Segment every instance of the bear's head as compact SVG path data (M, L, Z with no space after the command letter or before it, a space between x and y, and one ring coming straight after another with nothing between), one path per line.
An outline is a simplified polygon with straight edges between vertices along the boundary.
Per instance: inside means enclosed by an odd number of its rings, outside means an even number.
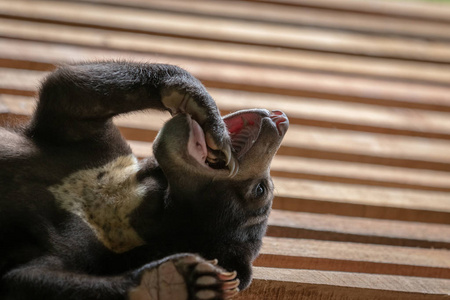
M289 120L283 112L260 109L254 109L235 112L223 118L230 135L234 159L238 162L230 168L225 163L225 154L209 149L202 128L189 114L178 114L167 122L158 135L154 143L154 155L166 177L170 191L170 204L174 209L178 219L183 219L187 227L194 229L185 235L197 235L191 242L199 244L198 248L194 247L186 250L207 254L215 253L213 258L218 258L221 265L230 270L237 270L242 289L249 284L251 271L250 264L257 255L265 232L273 198L273 186L270 174L270 164L289 126ZM224 247L224 243L230 247L226 250L215 248Z

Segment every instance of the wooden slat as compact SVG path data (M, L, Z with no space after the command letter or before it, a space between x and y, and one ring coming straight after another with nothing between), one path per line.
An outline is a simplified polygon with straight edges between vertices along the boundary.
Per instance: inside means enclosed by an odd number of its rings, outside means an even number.
M29 71L31 70L24 71L9 69L0 68L0 89L3 94L22 94L26 95L31 94L35 94L39 87L40 81L43 80L48 73L39 71ZM10 103L13 104L13 102Z
M450 192L450 174L446 172L418 169L411 173L411 169L388 166L337 161L279 155L272 161L271 174L278 177L285 177L343 183L352 183L377 186L423 190L433 190L437 191Z
M149 1L143 0L129 0L125 3L120 0L83 0L85 2L97 3L129 7L135 7L156 10L167 10L182 13L200 14L222 18L240 18L244 20L262 21L266 23L285 24L353 31L374 34L394 34L418 37L429 39L450 39L449 25L436 22L436 20L425 21L402 19L390 16L373 16L362 13L329 11L321 9L305 7L289 7L268 3L255 3L239 1L234 1L232 6L228 1L204 1L198 0L190 1L174 0L170 1L158 0Z
M321 129L313 127L291 125L290 130L286 135L284 141L284 146L296 148L324 150L347 153L352 153L366 155L370 155L376 157L388 157L394 159L406 159L428 161L431 163L441 163L446 164L450 162L450 157L449 152L450 146L450 142L446 141L429 139L425 144L422 139L411 137L393 137L389 135L361 133L351 131L337 130ZM445 169L450 171L450 168Z
M28 44L34 51L28 51L24 44L15 47L13 43L7 43L0 50L0 56L8 58L9 66L14 66L13 60L19 60L17 67L25 64L19 61L29 60L37 61L39 65L46 62L71 62L75 60L89 60L108 57L142 59L149 61L169 62L185 67L210 87L228 88L279 94L341 100L352 102L360 102L380 105L427 109L442 111L450 111L450 100L448 87L397 82L355 77L345 77L334 75L281 69L211 61L192 60L181 58L175 56L153 55L148 54L139 56L125 52L94 51L75 47L67 47L37 43ZM99 47L106 47L116 49L130 49L130 44L137 44L131 41L113 45L109 42L105 44L105 40L114 39L115 35L110 33L101 38L96 35L92 36ZM65 41L72 44L77 41L78 33ZM88 39L90 30L89 30L82 34L83 39ZM60 56L56 55L57 49L61 49ZM49 51L55 53L54 57L48 55ZM32 30L37 24L27 28ZM68 52L74 56L67 56ZM47 32L51 38L51 32ZM217 72L220 68L221 72Z
M398 275L450 279L450 251L439 249L429 249L379 245L373 245L343 242L266 237L263 241L260 257L255 261L255 266L297 269L305 269L362 273Z
M335 11L348 11L369 14L367 15L386 16L393 16L400 18L419 20L423 19L436 22L450 23L450 8L443 3L436 3L421 1L401 1L379 0L367 0L363 1L355 0L341 0L337 1L333 0L268 0L263 2L281 4L292 6L307 7L311 7ZM252 2L256 0L248 0Z
M3 15L45 20L53 22L69 23L106 28L123 29L131 31L190 37L190 38L229 41L237 43L274 46L280 46L297 49L308 49L333 52L385 57L393 57L424 61L445 62L450 62L450 51L443 42L430 42L426 44L414 39L366 36L361 34L345 32L338 32L292 26L240 21L236 20L217 20L213 17L174 14L167 12L110 7L101 7L85 3L61 3L54 7L53 1L38 1L26 2L17 0L0 2L0 9ZM84 13L76 14L82 11L89 11ZM171 21L177 18L177 22Z
M385 188L369 186L345 185L334 183L291 179L278 177L273 179L277 190L273 207L279 209L319 213L328 213L340 215L399 220L450 224L450 200L449 193L438 192L418 191L390 188Z
M345 185L334 183L320 182L283 178L276 178L275 181L277 188L277 195L284 197L292 197L298 199L314 199L326 201L328 200L337 202L346 201L357 204L362 204L378 206L398 207L423 210L450 212L450 198L448 193L442 192L420 191L413 191L400 189L362 186Z
M273 298L279 300L331 299L336 300L376 299L391 300L439 300L448 299L450 280L446 279L416 278L418 277L369 274L359 274L343 272L308 270L300 270L258 267L254 269L254 280L250 288L234 299L256 300Z
M427 224L415 222L407 222L390 220L372 219L353 217L348 217L328 214L326 215L273 209L270 215L268 233L269 236L280 237L334 241L403 246L429 248L441 248L450 249L450 226L441 224Z

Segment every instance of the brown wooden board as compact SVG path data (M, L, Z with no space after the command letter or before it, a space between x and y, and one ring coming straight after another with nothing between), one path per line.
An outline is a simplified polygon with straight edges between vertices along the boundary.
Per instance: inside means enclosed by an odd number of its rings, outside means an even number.
M335 53L341 53L436 62L449 62L450 53L444 42L432 41L426 44L413 38L398 38L386 36L367 36L363 34L346 31L336 31L306 27L278 24L270 24L263 22L249 22L233 19L218 20L214 17L183 14L176 14L165 11L159 11L136 9L125 7L101 7L87 3L64 2L54 6L52 1L34 1L30 2L17 0L0 2L0 9L5 16L25 18L65 24L73 24L90 27L112 29L189 38L231 42L245 44L272 46L280 46L293 49L307 49Z
M450 250L416 248L380 245L372 245L346 242L326 241L319 241L315 240L266 237L263 242L261 253L255 262L255 266L297 269L304 269L376 274L402 275L407 276L439 278L450 279Z
M449 39L448 24L437 22L436 18L440 16L448 17L441 11L443 6L445 13L445 5L436 7L431 20L417 20L423 15L423 11L418 11L415 19L400 18L396 15L369 15L361 11L357 12L326 10L321 6L321 2L311 2L311 6L318 3L317 7L309 7L299 2L299 7L278 5L282 2L262 3L254 3L242 1L234 1L232 6L228 1L206 1L198 0L190 1L174 0L170 1L158 0L149 1L143 0L130 0L125 3L120 0L82 0L85 2L107 4L122 7L130 7L177 12L187 14L206 15L218 18L227 18L257 21L262 21L266 23L283 24L352 31L370 34L385 34L440 39ZM330 1L329 6L335 5L337 1ZM357 1L353 7L359 7Z
M310 7L337 12L355 12L367 15L384 16L391 16L399 18L417 20L426 20L434 22L450 23L450 9L446 3L418 1L401 1L379 0L367 0L363 2L356 0L267 0L263 1L259 0L245 0L251 2L259 1L257 2L271 3L281 5L285 5L289 7Z
M408 222L400 221L341 216L329 214L319 214L281 210L273 209L270 215L269 222L269 226L267 234L274 237L280 237L334 241L403 246L429 248L439 248L450 249L450 226L442 224L430 224L415 222Z
M255 278L250 288L234 299L251 300L269 299L286 300L315 300L319 299L346 300L368 299L379 300L440 300L449 299L450 289L450 280L387 275L350 273L344 272L309 270L301 270L258 267L253 269Z

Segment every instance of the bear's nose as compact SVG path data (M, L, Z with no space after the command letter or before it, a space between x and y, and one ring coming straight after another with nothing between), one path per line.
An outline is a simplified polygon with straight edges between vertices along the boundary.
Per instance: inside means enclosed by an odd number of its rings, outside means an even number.
M270 113L270 117L274 123L275 123L277 128L280 135L281 136L283 136L285 134L289 127L289 122L288 118L284 112L277 110L275 110Z

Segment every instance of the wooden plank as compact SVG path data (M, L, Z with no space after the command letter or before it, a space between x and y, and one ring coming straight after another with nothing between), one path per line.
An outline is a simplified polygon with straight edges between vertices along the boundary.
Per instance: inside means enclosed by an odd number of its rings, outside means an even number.
M51 1L37 1L29 2L16 0L0 2L0 9L3 15L44 20L54 22L77 24L85 26L105 28L124 29L129 31L181 36L200 39L216 40L247 44L275 46L297 49L308 49L322 51L384 57L392 57L423 61L450 62L450 50L445 43L431 41L426 44L414 39L403 38L399 39L386 36L373 36L369 37L361 34L309 28L276 24L268 24L264 22L248 22L236 20L222 20L218 21L213 17L185 15L157 11L110 7L92 5L88 3L79 3L59 2L57 6Z
M429 248L437 248L450 249L450 226L441 224L429 224L414 222L407 222L391 220L373 219L341 216L329 214L327 215L273 209L270 215L267 236L332 241L350 242L372 244Z
M383 34L394 34L418 37L425 37L429 39L450 39L449 25L438 23L434 20L427 21L402 19L389 16L375 16L358 13L338 11L331 11L306 7L289 7L268 3L253 3L235 0L231 6L228 1L202 1L196 0L187 2L178 0L167 1L159 0L148 1L144 0L130 0L125 3L120 0L83 0L86 2L114 5L122 7L132 7L156 10L167 10L185 14L199 14L211 16L218 18L239 18L245 20L262 21L266 23L285 24L325 28L330 28L336 30L346 30L359 32Z
M357 185L345 185L336 183L322 182L275 177L273 179L276 187L273 208L278 209L306 212L320 213L350 216L408 221L450 224L450 193L430 191L424 191Z
M282 155L318 159L335 160L345 162L355 162L367 164L373 164L387 166L391 166L403 168L409 168L412 170L423 169L443 171L448 172L450 168L449 164L445 163L419 160L412 159L394 158L385 157L362 154L348 153L318 149L313 150L309 147L305 148L300 148L285 146L282 145L278 151L278 154Z
M419 278L415 277L372 274L367 274L327 271L283 269L276 268L254 267L254 279L250 288L242 292L236 299L256 300L265 299L290 300L320 299L347 300L365 299L382 300L438 300L449 299L450 289L450 280L446 279Z
M278 155L272 160L271 172L272 176L285 177L351 184L359 184L377 186L423 190L433 190L437 191L450 192L450 173L430 170L423 170L419 169L412 171L406 168L368 164L335 161L329 160Z
M258 66L248 66L239 64L187 59L174 56L143 54L134 54L127 52L88 49L81 47L70 47L59 45L52 45L36 42L28 43L6 40L5 46L0 49L0 55L9 67L29 65L31 61L37 61L39 66L44 63L69 62L75 61L111 58L129 58L136 60L166 62L179 65L189 70L209 87L214 87L262 92L280 95L288 95L367 103L378 105L414 108L442 111L450 111L450 87L427 85L352 77L341 76ZM114 38L115 34L97 38L99 47L105 47L104 39ZM135 40L134 42L124 43L123 47L130 48L130 43L139 43ZM73 43L72 38L76 39L75 35L65 42ZM33 48L33 52L28 51L29 47ZM109 48L115 48L109 43ZM143 41L148 37L142 36ZM85 45L90 47L90 42ZM49 53L55 54L50 57ZM222 72L217 72L218 68ZM21 22L16 25L20 26Z
M266 237L263 241L261 252L254 264L254 266L296 269L304 269L361 273L397 275L423 277L450 279L450 250L438 249L429 249L393 246L364 244L344 242Z
M426 20L437 22L450 23L450 8L444 3L436 3L421 1L401 1L379 0L366 0L362 2L358 0L341 0L337 1L333 0L272 0L262 1L258 0L258 2L274 3L283 5L305 7L311 7L336 11L346 11L362 13L370 15L382 15L393 16L398 18ZM251 2L255 0L248 0Z
M0 89L4 94L8 94L8 91L17 91L17 93L32 94L36 93L39 87L40 81L49 73L45 72L28 70L24 71L4 68L0 68ZM23 102L25 103L27 99L29 103L29 98L19 98ZM9 102L13 105L12 101Z
M373 156L374 161L376 161L376 157L385 158L423 161L425 163L430 161L430 167L437 163L448 164L450 161L450 141L427 139L426 142L423 138L395 136L380 134L361 133L352 131L336 130L321 128L295 125L291 125L283 141L283 145L287 147L307 149L319 151L324 150L342 153L352 153L356 155L362 155ZM450 168L445 167L446 172L450 170Z
M363 204L377 206L396 207L423 210L440 211L450 213L450 194L445 192L425 191L414 191L403 189L387 188L367 186L349 185L345 185L337 183L321 182L276 177L274 181L277 186L277 195L281 197L294 197L298 199L313 199L325 201L329 200L338 203L342 201L358 204Z

